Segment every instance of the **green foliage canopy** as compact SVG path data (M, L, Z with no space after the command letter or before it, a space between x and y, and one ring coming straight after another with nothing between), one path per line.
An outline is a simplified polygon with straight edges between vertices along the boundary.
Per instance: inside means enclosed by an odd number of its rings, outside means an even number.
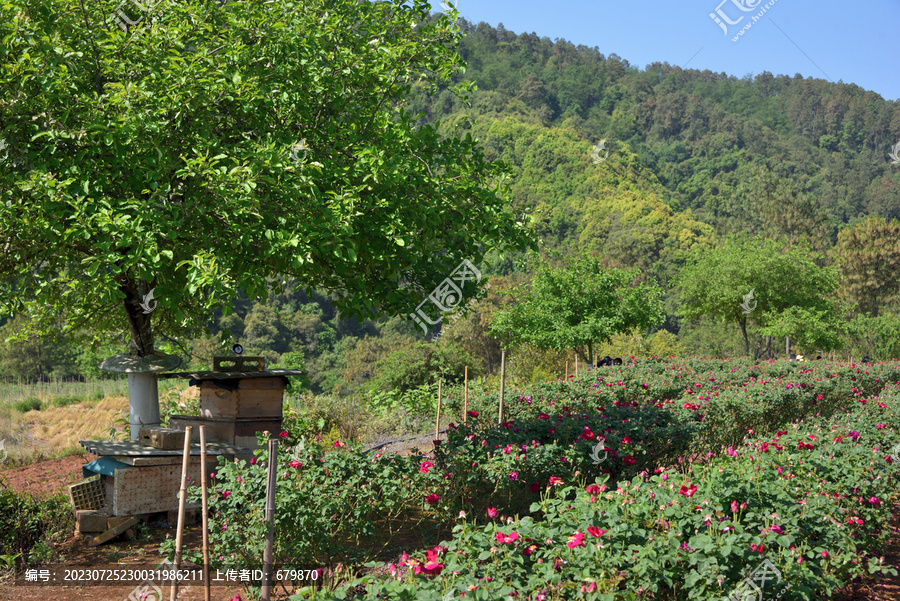
M432 91L464 68L455 50L461 34L449 16L432 17L425 1L358 2L354 0L255 3L163 2L143 13L131 5L128 27L110 21L118 4L104 0L86 4L71 0L13 0L0 6L0 134L6 150L0 171L0 314L27 314L32 332L54 332L61 316L68 332L89 324L97 331L130 331L132 354L145 355L153 351L154 330L178 336L209 320L211 309L228 310L241 288L250 298L265 298L274 277L277 290L287 277L334 294L337 308L350 314L406 313L464 257L476 263L493 247L527 248L532 242L524 227L514 219L498 166L486 160L478 141L462 129L415 124L403 103L413 88ZM151 314L140 306L151 290L158 304Z

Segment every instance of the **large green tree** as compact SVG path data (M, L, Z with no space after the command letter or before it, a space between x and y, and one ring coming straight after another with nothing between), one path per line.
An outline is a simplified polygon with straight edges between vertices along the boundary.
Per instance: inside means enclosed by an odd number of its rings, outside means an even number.
M52 332L61 317L68 332L89 324L96 331L128 331L132 355L152 353L155 335L182 336L221 306L226 312L240 289L253 299L293 277L303 288L331 291L338 307L349 314L407 313L464 258L476 263L495 247L526 248L531 240L513 216L499 166L487 161L478 142L463 128L416 124L403 103L413 89L465 91L448 83L464 66L455 49L461 36L451 17L431 15L428 2L331 0L214 3L197 0L121 6L108 0L12 0L0 6L0 210L0 313L28 315L30 326L22 332Z
M574 349L584 359L593 365L594 359L594 345L606 342L615 334L639 328L645 330L661 323L663 316L662 289L654 283L637 283L638 271L604 268L598 259L583 255L556 269L544 261L539 261L536 273L530 285L518 287L514 294L514 303L509 309L496 314L491 330L498 336L509 337L514 344L527 343L542 349Z

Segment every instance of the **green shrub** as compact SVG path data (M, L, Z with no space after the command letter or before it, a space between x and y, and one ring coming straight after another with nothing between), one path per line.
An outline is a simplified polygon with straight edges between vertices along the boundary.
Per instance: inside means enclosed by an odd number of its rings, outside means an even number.
M50 403L53 407L64 407L81 403L85 401L85 398L72 395L70 396L57 396L53 398Z
M74 529L74 520L69 502L65 495L60 494L43 500L14 491L5 486L0 486L0 557L6 557L6 564L14 564L18 567L45 563L56 555L53 545L66 539Z
M359 544L389 535L384 529L399 522L415 522L414 512L424 498L423 483L429 476L419 470L419 457L370 456L350 446L334 447L323 453L318 446L290 436L279 440L275 519L276 536L274 554L275 563L303 569L317 568L350 558L361 559L368 553ZM210 548L214 569L258 567L261 562L265 541L266 524L264 519L267 470L265 463L266 451L258 450L253 461L226 462L221 460L209 493L210 521ZM200 489L194 487L189 490L189 502L200 500ZM171 556L175 550L171 539L161 550ZM266 439L260 435L259 444L266 445Z
M17 411L24 413L33 410L40 411L43 407L41 400L35 397L28 397L28 398L15 402L14 406Z
M400 563L319 594L315 599L402 599L429 601L460 597L483 599L520 598L606 600L665 599L669 601L724 599L741 587L749 573L768 560L779 576L765 592L766 598L811 601L869 574L896 573L878 556L890 534L891 507L900 465L900 364L854 365L823 362L801 363L692 359L645 362L593 371L573 382L549 382L507 394L505 423L496 425L497 393L475 395L470 401L473 414L438 446L425 479L417 475L420 490L437 495L429 509L447 525L455 524L453 535L436 547L403 556ZM603 449L599 466L591 452Z

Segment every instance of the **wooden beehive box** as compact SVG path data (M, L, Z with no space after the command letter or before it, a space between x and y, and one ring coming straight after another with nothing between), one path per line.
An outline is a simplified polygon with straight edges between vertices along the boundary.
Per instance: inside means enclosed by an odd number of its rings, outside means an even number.
M256 433L266 431L276 434L282 430L282 418L234 418L212 417L182 416L170 416L172 427L183 428L192 425L192 441L199 442L199 430L198 426L203 425L207 427L207 440L224 442L250 449L262 448L257 444Z
M182 460L176 457L171 464L116 469L113 479L113 493L112 504L114 516L125 516L174 510L178 509L178 492L180 488L182 467ZM192 457L188 467L189 487L199 483L200 473L200 457ZM198 507L197 503L186 502L186 508L191 509Z
M200 383L200 416L205 417L257 418L281 418L283 414L283 397L287 383L285 377L262 377L237 380L237 387L232 390L222 387L214 380L205 380Z

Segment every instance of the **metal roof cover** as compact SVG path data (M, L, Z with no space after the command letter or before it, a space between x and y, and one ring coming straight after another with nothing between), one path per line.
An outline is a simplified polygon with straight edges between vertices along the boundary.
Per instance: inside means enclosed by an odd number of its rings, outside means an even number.
M126 354L120 354L106 359L100 364L99 368L105 371L123 373L142 373L167 371L176 368L182 363L182 359L175 355L168 355L157 351L150 355L143 357Z
M130 467L126 464L118 461L111 457L101 457L83 466L82 465L83 477L86 479L94 475L99 474L110 476L115 476L115 469Z
M136 441L116 441L106 440L104 441L79 441L80 445L93 454L103 456L140 457L183 456L183 450L163 450L145 446ZM207 442L207 455L236 455L248 453L249 449L228 443L214 442ZM190 448L190 456L201 455L199 444L192 444Z
M264 371L204 371L184 372L166 373L158 374L156 378L183 378L199 380L232 379L257 378L287 376L296 376L305 374L302 370L292 369L272 369Z

